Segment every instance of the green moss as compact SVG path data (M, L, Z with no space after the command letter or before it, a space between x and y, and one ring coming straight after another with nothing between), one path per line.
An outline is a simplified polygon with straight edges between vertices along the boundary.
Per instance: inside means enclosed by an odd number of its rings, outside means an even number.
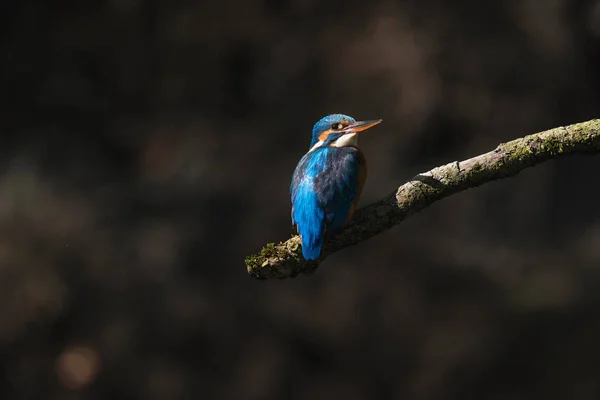
M262 248L259 255L263 258L268 258L276 255L277 253L277 246L273 243L267 243L263 249Z
M275 243L267 243L260 251L258 254L253 254L246 257L245 261L248 271L261 267L264 261L269 258L277 255L277 247Z
M301 261L299 254L299 242L293 238L285 242L273 243L268 243L261 249L259 253L250 255L245 258L245 264L249 273L260 268L264 267L266 262L270 259L284 260L292 258L296 261Z
M539 136L539 143L540 151L547 153L551 155L555 155L560 154L567 150L571 145L573 138L565 137L566 131L562 128L557 128L552 130L550 135L544 136Z
M504 162L493 162L488 165L489 174L496 176L505 165L504 166Z
M535 155L534 151L532 149L531 144L534 139L532 138L523 138L525 139L515 142L513 147L510 151L508 155L509 159L516 161L522 161L531 157Z
M255 269L257 264L258 264L260 259L259 255L253 254L251 254L245 258L245 264L247 268L248 272L250 272Z
M587 145L590 145L596 148L600 148L600 120L594 120L578 124L571 127L570 132L576 131L573 135L577 137L579 141Z

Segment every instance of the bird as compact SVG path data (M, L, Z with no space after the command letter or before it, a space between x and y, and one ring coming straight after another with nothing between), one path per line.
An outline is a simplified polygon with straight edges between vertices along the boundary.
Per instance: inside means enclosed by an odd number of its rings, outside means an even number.
M351 220L359 200L367 175L367 164L363 153L358 146L358 134L382 122L382 119L358 121L348 115L340 114L330 114L320 119L313 127L309 150L299 161L293 173L290 188L292 206L291 213L292 222L301 238L303 257L307 260L316 260L321 253L325 233L338 230Z

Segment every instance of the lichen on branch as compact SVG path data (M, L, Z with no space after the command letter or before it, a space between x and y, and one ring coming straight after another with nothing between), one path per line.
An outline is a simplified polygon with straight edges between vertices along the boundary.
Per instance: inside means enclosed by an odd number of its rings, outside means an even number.
M267 244L258 254L248 256L245 261L248 273L253 277L259 279L279 279L297 276L300 273L312 273L327 256L346 247L356 244L388 229L399 223L409 216L448 196L495 180L514 176L524 169L563 155L600 152L600 118L589 121L544 131L501 144L495 149L489 152L460 162L456 161L417 175L385 197L358 210L349 224L340 231L327 237L320 258L315 261L307 261L301 255L301 239L296 235L284 242Z

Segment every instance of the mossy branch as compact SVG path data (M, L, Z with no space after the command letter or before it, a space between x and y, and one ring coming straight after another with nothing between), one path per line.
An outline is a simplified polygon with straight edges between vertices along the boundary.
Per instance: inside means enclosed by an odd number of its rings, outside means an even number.
M302 257L300 237L296 236L278 244L268 243L258 254L249 256L245 260L248 272L253 278L266 279L294 277L300 273L312 273L327 256L348 246L354 245L394 226L409 216L450 195L499 179L514 176L524 169L563 155L579 153L600 153L600 118L590 121L553 129L534 134L499 145L495 150L460 162L456 161L417 175L396 190L380 200L358 210L349 225L342 230L328 237L319 260L307 261Z

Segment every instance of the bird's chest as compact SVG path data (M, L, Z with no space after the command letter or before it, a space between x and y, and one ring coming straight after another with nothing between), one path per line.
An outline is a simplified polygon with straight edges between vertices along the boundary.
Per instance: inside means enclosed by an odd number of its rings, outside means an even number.
M315 176L314 185L316 191L325 193L338 188L352 187L358 185L360 178L366 174L366 161L362 153L358 148L352 147L345 147L341 148L333 148L329 150L327 155L324 160L324 164L322 170Z
M324 175L327 175L333 178L345 176L350 172L354 172L366 164L363 154L357 147L344 147L342 148L332 148L329 152L323 172Z

